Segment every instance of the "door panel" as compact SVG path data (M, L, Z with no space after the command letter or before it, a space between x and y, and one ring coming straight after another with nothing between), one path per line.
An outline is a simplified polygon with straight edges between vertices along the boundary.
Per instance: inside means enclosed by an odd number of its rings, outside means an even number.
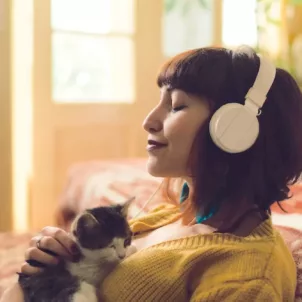
M66 181L66 174L68 169L72 164L82 161L145 156L146 135L142 129L141 125L145 115L158 101L159 93L154 81L159 66L162 61L161 51L161 22L153 22L161 15L162 1L146 1L136 0L135 13L136 32L134 37L135 63L133 67L135 76L135 98L133 103L129 104L82 104L62 104L53 102L51 95L52 87L51 50L50 9L50 0L35 0L34 5L35 18L34 23L34 54L33 121L33 177L31 186L30 215L30 228L39 229L45 226L54 224L54 212L58 203L58 197Z

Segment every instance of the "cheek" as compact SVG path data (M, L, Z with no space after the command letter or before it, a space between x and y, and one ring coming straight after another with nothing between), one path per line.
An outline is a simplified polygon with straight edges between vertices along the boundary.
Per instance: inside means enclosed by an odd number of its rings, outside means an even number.
M114 249L112 248L104 248L102 252L104 254L102 255L109 256L110 256L115 253Z
M116 249L110 248L106 249L106 250L103 255L104 255L105 258L109 261L116 261L118 259L118 255Z
M191 118L193 119L187 118L181 118L181 117L176 121L171 121L171 122L167 127L167 135L169 135L169 140L171 143L173 149L176 148L183 153L189 153L197 133L199 129L203 123L198 119Z
M154 176L159 177L180 177L185 175L188 173L187 168L188 161L196 135L202 125L205 121L205 119L199 111L197 112L191 111L189 112L183 112L173 115L166 120L164 124L164 135L169 143L168 149L162 153L157 153L159 154L149 156L147 167L149 173Z

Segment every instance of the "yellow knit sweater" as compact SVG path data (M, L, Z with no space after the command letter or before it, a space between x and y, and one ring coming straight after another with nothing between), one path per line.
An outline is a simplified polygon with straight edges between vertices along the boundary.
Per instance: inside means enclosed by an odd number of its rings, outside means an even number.
M221 234L217 233L187 237L164 242L145 248L126 259L108 276L101 288L102 302L142 302L213 301L276 302L280 301L289 302L294 301L294 294L296 286L296 267L291 255L278 232L273 229L271 220L267 219L248 236L243 238L228 234ZM172 222L176 219L180 212L175 208L162 208L149 214L142 218L131 221L131 227L134 232L147 232Z

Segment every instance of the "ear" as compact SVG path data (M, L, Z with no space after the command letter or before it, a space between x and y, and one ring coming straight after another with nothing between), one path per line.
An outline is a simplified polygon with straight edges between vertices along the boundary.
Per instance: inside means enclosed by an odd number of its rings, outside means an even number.
M88 231L93 229L97 226L99 226L99 223L95 217L91 214L87 212L86 212L82 214L81 214L77 220L76 222L75 229L78 233L78 231L82 231L84 229Z
M102 228L100 224L96 218L88 211L87 211L82 214L78 215L78 216L75 220L72 226L72 230L75 237L81 247L90 249L88 248L96 247L98 243L97 239L99 235L102 230Z
M128 213L128 210L130 206L135 199L135 197L133 197L131 198L124 203L121 208L121 212L124 217L127 217Z

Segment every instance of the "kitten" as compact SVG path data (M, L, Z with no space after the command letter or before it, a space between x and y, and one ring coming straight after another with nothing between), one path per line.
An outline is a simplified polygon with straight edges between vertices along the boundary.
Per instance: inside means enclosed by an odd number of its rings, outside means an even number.
M43 272L32 276L27 276L20 273L19 283L23 291L25 302L94 302L98 301L97 289L105 278L114 267L126 257L127 248L131 246L131 232L128 223L126 219L129 205L134 199L133 197L123 205L119 205L110 207L100 207L88 210L78 216L74 221L71 227L71 233L81 252L80 258L78 262L72 262L66 261L55 267L46 267Z

